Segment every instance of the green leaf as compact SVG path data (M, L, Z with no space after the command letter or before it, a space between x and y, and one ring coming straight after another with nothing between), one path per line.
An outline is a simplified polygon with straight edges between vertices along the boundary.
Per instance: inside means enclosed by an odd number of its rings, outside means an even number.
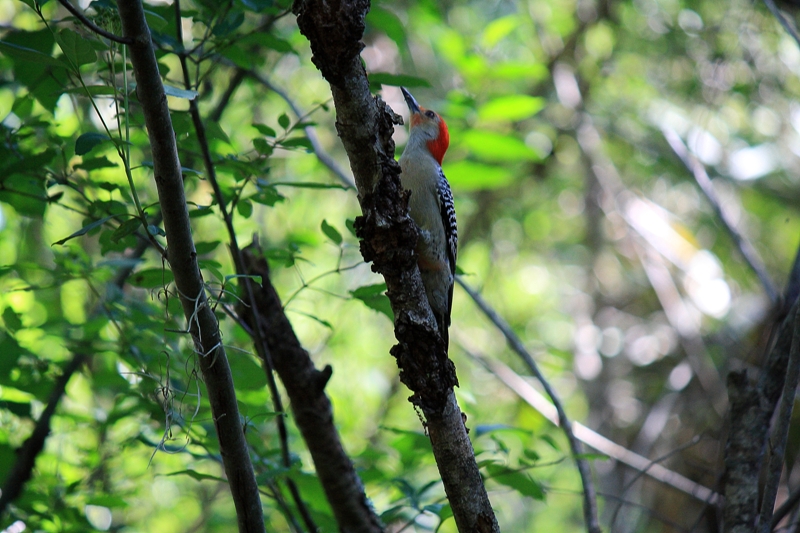
M484 160L506 163L512 162L531 161L537 162L542 160L537 152L528 146L520 139L512 135L479 130L463 131L462 138L464 144L476 156Z
M213 214L213 209L209 206L198 206L197 209L192 210L188 213L190 218L198 218Z
M218 122L206 122L206 131L210 139L220 140L230 145L230 140L228 136L222 129Z
M194 100L198 96L198 92L193 90L189 90L183 89L166 84L164 84L165 93L169 96L190 100Z
M513 174L508 168L501 166L488 165L468 160L464 160L455 163L443 165L443 171L453 188L464 191L481 190L487 190L505 187L513 181Z
M237 211L242 217L246 218L250 218L253 212L253 207L252 203L246 199L237 202L236 207Z
M227 481L217 476L205 474L189 469L173 472L168 474L164 474L165 477L169 477L173 476L184 475L188 476L197 481L202 481L206 480L218 482L227 483Z
M401 50L405 49L407 39L404 25L398 16L391 11L382 7L373 4L366 18L367 25L383 31L388 37L397 43Z
M286 129L288 128L290 124L290 120L288 116L284 113L279 116L278 121L279 125L283 128Z
M540 63L518 62L506 62L494 65L490 69L489 75L493 78L500 80L529 80L534 81L546 79L549 75L549 71L547 67Z
M261 138L254 138L252 142L254 147L259 154L265 156L271 156L274 150L273 146L263 139Z
M299 188L320 189L332 189L349 190L349 188L345 186L338 184L334 184L314 182L274 182L270 184L273 186L283 186Z
M200 242L195 243L195 250L198 255L203 255L211 252L215 250L219 245L220 241L216 240L218 241Z
M440 521L436 528L435 533L439 531L439 530L448 518L453 518L453 512L450 504L448 503L443 505L438 514Z
M256 390L263 389L266 385L266 376L265 372L261 366L255 362L253 356L236 351L228 351L228 357L230 364L234 382L237 389L250 390Z
M276 135L275 130L268 126L261 124L253 123L253 127L263 135L267 137L275 137Z
M321 228L322 232L336 245L341 245L343 240L342 236L337 229L328 224L326 220L322 219Z
M0 41L0 52L17 59L63 68L64 64L59 60L33 49L21 46L4 41Z
M520 25L522 18L515 14L499 18L489 23L484 29L481 39L481 45L486 48L492 48Z
M75 154L81 156L87 154L95 147L111 139L105 134L97 132L88 132L79 136L75 144Z
M248 199L262 205L273 206L277 203L285 199L285 197L278 193L274 187L263 187L260 191L250 196Z
M169 25L169 22L163 17L153 11L145 9L144 12L146 21L151 30L161 31Z
M378 72L376 73L370 73L368 77L371 85L378 84L393 86L414 87L431 87L431 84L425 79L408 75L399 75L382 72Z
M529 118L535 115L545 107L546 101L544 98L525 95L509 95L496 98L488 102L479 108L478 113L479 117L484 120L500 120L517 121Z
M2 315L5 326L12 333L17 331L23 327L21 319L21 315L17 313L10 307L6 307L4 310Z
M298 147L305 148L309 153L313 151L313 147L310 140L305 137L296 137L294 138L288 139L280 142L279 144L284 148L293 148Z
M74 238L84 235L93 230L100 227L108 221L121 215L114 215L112 216L108 216L92 222L88 224L79 230L65 238L55 242L54 245L62 245L66 242Z
M173 281L173 275L171 270L164 268L152 268L139 271L130 276L129 283L134 286L146 289L151 289L168 285L169 283Z
M345 223L346 227L351 234L352 236L357 238L355 227L355 223L354 219L346 219Z
M110 96L116 94L116 90L114 87L106 85L88 85L90 86L75 87L67 89L64 92L68 94L88 95L95 96Z
M118 166L118 164L111 161L105 156L100 156L100 157L84 159L81 163L77 164L74 168L84 170L88 172L94 170L105 168L110 168ZM114 186L114 190L119 187Z
M385 283L366 286L361 287L351 292L351 295L356 299L360 300L368 307L386 315L394 323L394 315L388 297L384 294L387 288Z
M206 259L198 262L199 266L207 270L221 283L225 281L225 277L222 273L221 268L221 264L218 262L210 259Z
M86 39L70 29L64 29L56 34L56 39L63 53L73 66L78 67L87 64L94 63L97 59L96 52Z
M523 472L511 470L504 466L492 464L486 466L486 470L490 477L495 481L514 490L523 495L541 501L545 499L545 493L542 485L535 481L529 476Z
M117 242L121 239L135 232L141 225L141 219L134 217L120 224L113 233L111 237L112 242Z

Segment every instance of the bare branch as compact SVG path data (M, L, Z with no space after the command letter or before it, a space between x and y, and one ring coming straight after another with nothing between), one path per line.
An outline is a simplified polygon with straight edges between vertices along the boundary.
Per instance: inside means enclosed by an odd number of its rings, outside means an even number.
M744 259L759 279L768 297L774 306L779 302L779 294L768 274L764 265L753 247L736 228L731 218L724 209L714 189L711 181L702 163L688 151L680 137L674 130L664 128L662 133L672 149L692 174L701 190L707 198L719 220L726 230Z
M264 531L263 511L248 448L243 431L230 369L220 335L217 319L207 299L192 236L175 136L169 110L141 0L118 0L118 7L124 35L131 40L130 57L137 83L137 95L142 106L154 164L154 175L164 220L164 227L168 244L168 258L197 354L199 365L206 385L224 466L236 508L239 531L247 533Z
M722 502L722 496L718 493L623 447L576 421L573 425L574 434L577 439L598 451L635 469L662 483L672 487L698 500L715 506ZM556 425L559 423L557 409L524 379L499 361L470 354L527 403Z
M571 451L579 471L583 485L584 497L584 516L588 533L601 532L598 517L595 488L591 476L591 471L587 460L581 457L582 451L580 443L573 433L572 424L567 416L562 404L555 391L539 369L531 354L526 350L523 344L511 328L483 298L479 293L468 286L460 276L456 276L456 280L481 310L503 334L514 352L520 356L536 379L540 382L554 405L558 416L557 424L561 427L568 439Z
M59 0L59 3L64 7L83 24L92 31L103 37L121 44L130 45L134 43L130 38L118 36L101 28L95 24L67 0Z

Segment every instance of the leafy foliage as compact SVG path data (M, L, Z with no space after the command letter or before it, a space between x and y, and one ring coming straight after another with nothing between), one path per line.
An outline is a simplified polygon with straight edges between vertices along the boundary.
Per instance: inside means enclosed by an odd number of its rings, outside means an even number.
M800 51L763 7L744 2L537 2L375 2L367 19L365 62L372 86L399 113L405 108L397 85L411 87L420 102L446 117L452 142L443 167L455 191L460 233L459 269L510 322L565 398L569 414L642 454L658 458L702 432L713 435L671 457L667 466L716 489L726 372L754 354L769 306L761 286L662 134L673 130L709 170L717 193L776 281L785 279L798 244L795 194L800 136L797 104ZM118 529L229 531L233 512L221 473L213 421L168 265L161 259L165 242L144 122L125 49L87 30L55 3L30 0L6 8L0 38L0 317L0 480L5 479L67 362L80 353L90 362L71 380L33 477L0 526L21 520L32 530L75 531ZM279 291L297 333L318 363L335 368L327 389L336 407L335 418L376 508L386 523L411 524L418 530L455 531L424 432L399 387L389 351L393 316L382 282L362 263L351 222L358 213L354 190L315 156L321 146L341 168L348 168L336 137L329 95L283 0L197 1L183 3L180 22L173 5L149 5L147 13L167 90L203 276L229 350L238 396L271 530L288 532L298 509L287 498L286 478L294 481L324 532L336 526L298 432L289 424L290 466L284 464L269 395L248 334L227 312L239 301L221 204L228 206L239 240L259 233ZM478 351L516 364L501 337L457 288L451 352L459 371L459 397L504 531L581 531L579 485L561 433L467 356ZM610 530L657 531L663 515L688 528L697 520L705 528L702 501L662 497L662 487L642 481L598 456L591 456L605 488L655 512L625 505ZM213 191L204 175L201 143L188 112L190 101L200 106L221 191ZM97 25L119 34L114 3L100 0L86 10ZM789 446L796 451L800 441L793 427Z

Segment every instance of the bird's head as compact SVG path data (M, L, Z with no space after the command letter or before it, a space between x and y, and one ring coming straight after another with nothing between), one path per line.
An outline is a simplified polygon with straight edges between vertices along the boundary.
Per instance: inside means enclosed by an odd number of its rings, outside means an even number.
M421 107L409 91L402 87L400 87L410 111L410 120L409 145L413 142L419 142L428 149L430 153L440 165L449 146L449 134L447 126L443 118L435 112Z

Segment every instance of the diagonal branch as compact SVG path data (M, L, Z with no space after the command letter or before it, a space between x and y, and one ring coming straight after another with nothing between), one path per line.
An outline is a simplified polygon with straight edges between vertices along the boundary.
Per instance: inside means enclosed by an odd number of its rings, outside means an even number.
M513 351L521 357L533 375L541 384L550 398L556 410L558 417L558 424L564 432L567 438L583 484L584 505L584 519L589 533L597 533L601 531L599 523L595 490L588 461L582 457L583 452L580 442L574 434L571 423L556 392L541 372L532 356L525 348L522 342L512 329L482 297L479 293L466 284L461 276L457 276L456 280L472 299L479 308L503 334Z
M722 501L721 495L685 477L618 444L576 421L573 425L575 437L592 448L660 482L684 493L700 501L713 505L719 505ZM479 362L528 404L553 423L559 425L557 409L524 379L509 368L498 361L466 352Z
M364 533L381 533L383 528L365 494L363 485L339 438L333 419L332 406L324 390L331 373L330 365L321 371L317 370L307 352L299 342L285 313L278 295L271 283L268 264L258 243L254 238L254 243L242 250L247 275L262 277L262 286L256 286L252 305L237 304L237 312L249 330L260 329L264 342L263 349L269 353L270 359L287 392L296 424L304 439L314 462L316 471L341 531Z
M121 37L105 30L95 24L79 10L67 0L59 0L59 3L64 7L83 24L93 32L112 41L122 44L130 45L134 42L126 37Z
M257 484L242 427L230 367L222 344L217 318L208 302L204 283L198 264L191 230L175 136L169 110L141 0L118 0L118 7L124 35L131 40L130 57L137 83L137 95L142 106L153 158L155 179L164 220L164 226L168 244L168 259L198 357L198 361L206 386L225 470L232 493L240 532L264 532L263 513Z
M690 154L683 142L676 132L670 129L663 129L662 133L672 149L691 173L703 193L711 205L715 213L744 259L760 280L768 297L773 305L777 304L779 297L778 292L769 276L763 263L753 247L736 228L731 218L722 206L711 181L703 165L694 156Z

